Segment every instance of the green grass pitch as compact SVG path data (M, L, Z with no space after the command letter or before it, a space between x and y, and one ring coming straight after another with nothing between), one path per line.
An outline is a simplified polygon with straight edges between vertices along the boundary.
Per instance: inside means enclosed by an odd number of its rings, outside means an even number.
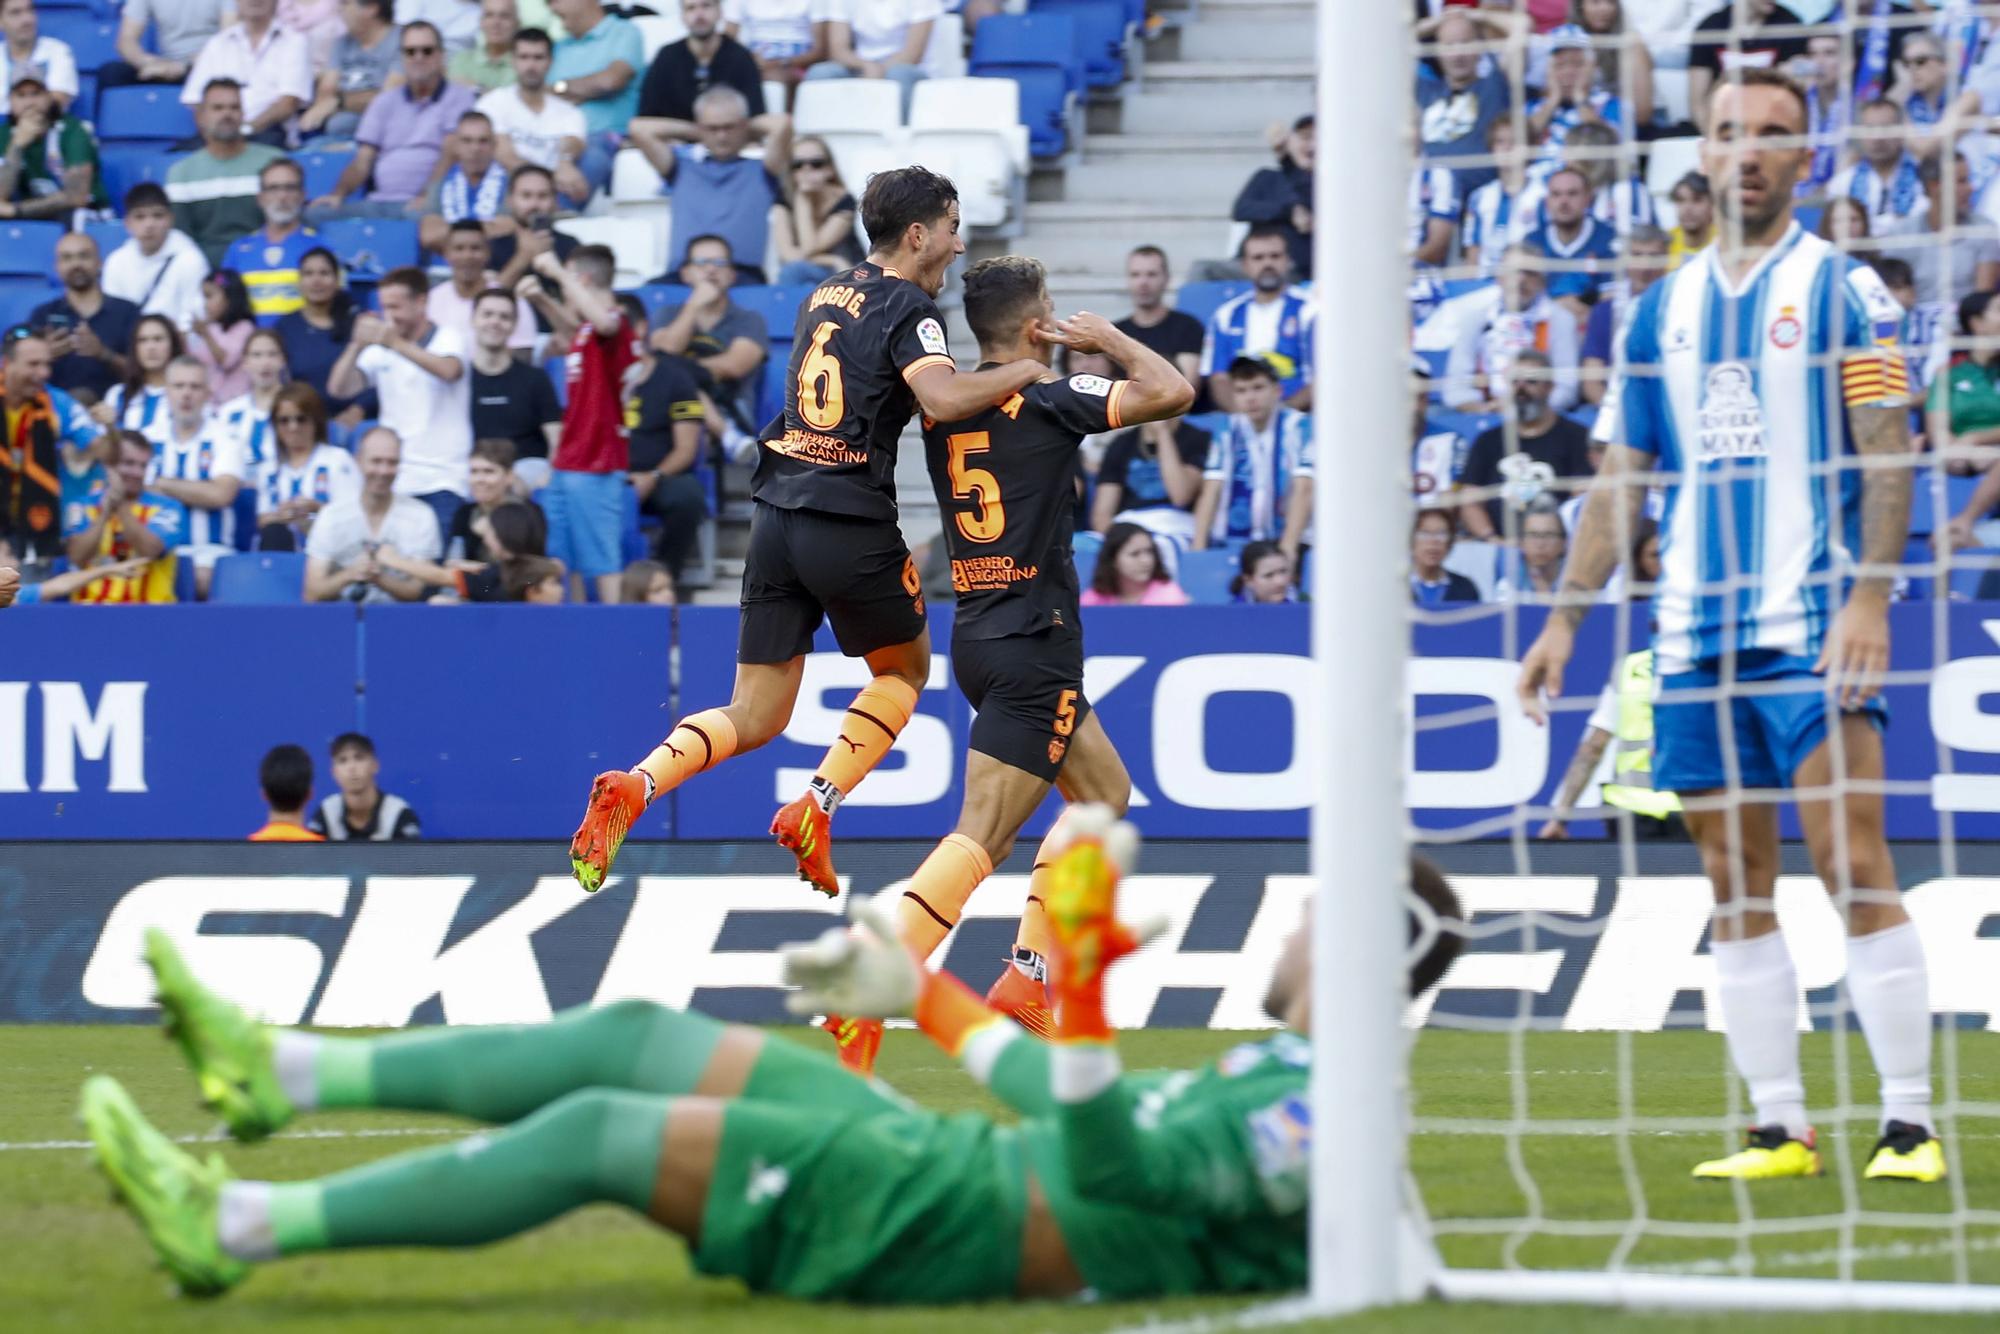
M88 1072L115 1072L168 1132L190 1136L212 1130L177 1059L152 1029L0 1028L0 1326L11 1330L198 1331L618 1330L860 1332L1104 1331L1199 1317L1226 1317L1249 1304L1237 1299L1110 1305L997 1305L947 1311L814 1307L748 1296L733 1284L692 1276L678 1242L611 1208L589 1210L504 1245L472 1252L401 1251L315 1256L268 1266L224 1300L200 1305L172 1298L137 1233L76 1148L37 1146L75 1140L74 1093ZM1411 1149L1428 1208L1445 1229L1526 1212L1518 1174L1533 1178L1543 1217L1571 1224L1632 1216L1618 1140L1608 1135L1522 1137L1516 1162L1498 1134L1423 1133ZM1518 1088L1507 1037L1430 1031L1416 1043L1413 1076L1418 1116L1506 1121L1524 1101L1528 1118L1599 1119L1619 1112L1619 1040L1604 1034L1540 1034L1526 1040ZM1593 1310L1425 1305L1316 1328L1399 1330L1797 1329L1825 1332L1994 1328L1977 1318L1616 1316ZM1821 1118L1822 1149L1851 1163L1860 1207L1904 1215L1901 1226L1860 1226L1847 1244L1862 1278L1951 1278L1952 1232L1911 1224L1949 1213L1959 1197L1945 1187L1860 1186L1857 1175L1874 1131L1866 1110L1845 1128ZM355 1113L314 1117L262 1147L218 1146L240 1174L289 1179L328 1172L465 1131L439 1118ZM1633 1112L1642 1117L1710 1117L1726 1106L1721 1039L1678 1031L1631 1041ZM1794 1277L1832 1276L1843 1237L1819 1218L1842 1211L1845 1187L1831 1165L1824 1180L1766 1184L1750 1196L1758 1218L1794 1220L1789 1231L1744 1242L1762 1272ZM1654 1221L1732 1224L1739 1216L1732 1191L1689 1182L1687 1166L1723 1145L1718 1131L1645 1131L1627 1140ZM1617 1239L1542 1232L1523 1237L1448 1230L1439 1240L1447 1259L1462 1266L1500 1264L1511 1247L1522 1265L1600 1267ZM891 1033L881 1071L902 1090L939 1109L995 1106L945 1057L915 1033ZM2000 1210L2000 1124L1965 1118L1957 1170L1968 1209ZM1631 1265L1701 1273L1730 1272L1739 1242L1727 1234L1707 1238L1649 1237L1630 1253ZM1207 1059L1241 1035L1155 1030L1122 1038L1129 1066L1188 1066ZM1987 1033L1960 1033L1952 1054L1963 1099L1999 1102L2000 1045ZM1963 1247L1973 1279L2000 1284L2000 1226L1966 1226ZM1834 1089L1832 1039L1806 1039L1808 1086L1819 1106ZM1846 1053L1858 1099L1873 1097L1873 1072L1857 1039Z

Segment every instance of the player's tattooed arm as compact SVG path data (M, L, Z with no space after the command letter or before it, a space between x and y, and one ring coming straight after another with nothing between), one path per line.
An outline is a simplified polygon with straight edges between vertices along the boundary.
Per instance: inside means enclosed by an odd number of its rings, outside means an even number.
M1650 457L1623 445L1610 447L1583 505L1561 583L1559 603L1549 619L1575 630L1614 570L1625 558L1644 503L1647 486L1642 461L1650 462Z
M1854 592L1874 594L1886 601L1892 588L1895 568L1901 561L1909 535L1915 457L1911 454L1907 406L1850 407L1850 425L1863 468L1861 491L1861 571L1855 582Z

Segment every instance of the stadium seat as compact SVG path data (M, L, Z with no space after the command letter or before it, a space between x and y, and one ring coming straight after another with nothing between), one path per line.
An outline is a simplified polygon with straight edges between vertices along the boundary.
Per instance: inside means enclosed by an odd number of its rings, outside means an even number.
M1103 535L1093 531L1076 532L1073 537L1073 560L1078 580L1079 587L1088 587L1095 569L1102 546Z
M1654 99L1657 117L1670 125L1688 121L1690 117L1689 75L1687 69L1669 69L1656 66L1653 73Z
M1030 170L1029 131L1020 122L1020 87L1011 79L933 79L917 85L908 134L909 160L946 174L959 186L962 217L968 226L997 227L1026 202L1018 185Z
M46 282L54 272L55 245L67 229L60 223L44 221L22 221L0 224L0 274L41 277Z
M663 180L659 172L639 149L626 148L618 151L614 158L610 189L613 200L619 202L644 200L649 201L663 198Z
M916 85L908 124L913 136L938 132L966 133L987 132L1005 141L1017 171L1028 171L1026 128L1022 123L1019 85L1010 78L932 78Z
M767 112L784 112L788 110L790 91L789 86L782 81L772 80L763 80L761 87Z
M58 290L46 274L39 277L0 277L0 330L11 328L22 321L38 306L52 298Z
M666 311L683 305L692 289L679 284L652 284L648 283L629 289L639 299L646 309L649 321L656 327L664 322L663 317Z
M773 339L789 341L796 326L797 311L814 289L811 285L797 286L766 285L762 286L739 286L732 289L730 296L733 303L762 315Z
M1948 521L1950 513L1938 513L1944 502L1943 477L1933 468L1923 468L1917 472L1913 480L1911 513L1908 531L1912 537L1928 537L1942 523Z
M332 192L336 186L341 175L356 154L352 149L328 149L298 153L296 159L305 174L305 190L307 199L317 199Z
M65 42L71 48L79 73L94 73L105 64L119 59L116 48L117 23L106 21L94 13L71 9L43 13L39 20L39 34Z
M1238 571L1239 557L1234 549L1190 550L1180 555L1178 581L1196 605L1220 605L1230 602L1229 584Z
M2000 601L2000 550L1987 548L1962 551L1956 554L1950 578L1950 595L1955 600Z
M1206 324L1217 308L1227 301L1250 290L1250 283L1244 280L1187 283L1180 288L1175 299L1175 308L1192 316Z
M667 234L643 218L618 216L563 219L555 224L556 230L573 237L583 244L600 244L610 248L616 259L616 287L634 287L659 274L665 259L663 249Z
M956 12L946 12L934 20L922 63L928 79L952 79L964 75L967 65L965 54L965 28L962 16Z
M686 37L687 30L676 5L662 6L672 12L661 14L642 14L634 16L631 20L639 31L645 62L649 66L660 49ZM636 73L643 80L646 70L642 69Z
M97 243L101 255L108 255L124 243L128 235L122 221L93 219L84 223L81 229Z
M1668 196L1674 184L1690 171L1699 169L1699 138L1664 138L1651 141L1646 181L1649 191L1662 198Z
M1009 76L1020 69L1056 69L1062 71L1066 93L1080 95L1087 83L1074 19L1070 14L1044 11L1017 15L996 15L981 22L975 30L970 70L973 75L999 72Z
M976 76L1004 77L1017 84L1021 121L1028 133L1031 154L1037 158L1060 157L1069 148L1069 116L1072 94L1068 72L1053 65L1034 66L980 65L975 61L972 72Z
M220 557L213 571L209 602L219 604L256 605L282 605L302 602L306 557L303 552L247 552Z
M180 88L176 85L133 85L102 90L99 101L97 127L101 141L132 141L158 143L175 143L195 137L196 128L191 111L179 101Z
M178 554L176 558L174 586L175 600L182 604L193 604L199 600L196 568L193 559L185 554ZM302 597L303 588L301 583L300 593Z
M900 85L888 79L809 80L798 87L793 116L796 134L821 136L831 133L878 133L892 138L902 125Z
M1124 52L1126 24L1123 0L1035 0L1029 15L1064 14L1073 20L1077 56L1082 61L1086 83L1091 87L1114 87L1123 81L1125 74Z
M318 228L322 243L336 255L345 271L354 279L377 280L394 268L418 264L419 255L418 226L414 219L385 219L340 219L320 224Z
M108 143L100 148L99 160L107 195L114 207L122 209L125 194L133 186L142 182L163 183L173 159L157 147L127 143Z

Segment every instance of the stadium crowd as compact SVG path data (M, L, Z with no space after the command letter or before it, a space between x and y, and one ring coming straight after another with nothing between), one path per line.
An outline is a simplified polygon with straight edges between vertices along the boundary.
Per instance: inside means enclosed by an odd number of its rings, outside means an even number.
M1958 548L2000 545L2000 530L1986 525L2000 498L1991 397L1986 309L2000 283L2000 50L1995 19L1955 0L1544 0L1478 4L1418 0L1415 94L1419 159L1408 190L1418 393L1411 426L1413 487L1421 504L1456 521L1417 516L1411 597L1419 605L1548 597L1552 509L1567 533L1602 446L1590 440L1623 319L1637 296L1714 237L1710 184L1692 167L1706 91L1731 68L1782 68L1807 88L1815 158L1798 196L1800 220L1875 268L1908 312L1901 335L1926 389L1918 444L1941 466L1935 534ZM1924 503L1915 536L1930 536Z

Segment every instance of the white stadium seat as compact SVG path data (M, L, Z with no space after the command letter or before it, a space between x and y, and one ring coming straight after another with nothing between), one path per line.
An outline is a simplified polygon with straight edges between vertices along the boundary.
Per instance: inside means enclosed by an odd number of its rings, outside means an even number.
M671 5L672 13L667 15L640 15L631 20L639 30L645 60L648 66L661 48L686 37L687 29L680 15L678 5ZM643 79L646 70L639 70L636 75Z
M1656 109L1670 125L1690 120L1689 76L1687 69L1663 69L1656 66L1653 77Z
M781 81L765 80L761 86L767 114L787 112L788 85Z
M658 171L641 151L634 148L623 148L615 154L610 190L613 200L621 202L647 200L662 197L663 180Z
M1025 174L1029 168L1027 127L1020 122L1019 85L1011 79L989 78L928 79L916 86L909 122L914 147L918 137L940 132L992 135L1004 144L1015 172Z
M1656 196L1667 196L1676 182L1688 172L1699 169L1699 139L1693 137L1658 139L1651 141L1649 148L1650 156L1646 180L1648 189Z
M613 216L607 217L566 219L556 223L556 230L573 237L583 244L603 244L611 249L617 261L616 286L623 288L639 286L661 272L666 231L643 217Z
M884 79L805 80L798 88L793 114L796 135L823 135L829 133L876 133L891 137L902 126L900 84Z
M961 14L947 11L934 21L922 65L928 77L935 79L948 79L963 76L967 68L965 52L965 30Z

